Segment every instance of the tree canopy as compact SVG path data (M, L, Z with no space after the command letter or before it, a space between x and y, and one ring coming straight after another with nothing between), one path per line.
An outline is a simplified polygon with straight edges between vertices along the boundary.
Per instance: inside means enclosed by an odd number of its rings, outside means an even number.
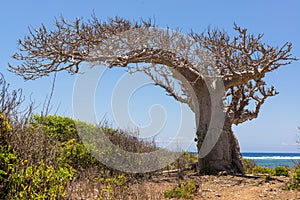
M157 34L157 43L169 43L168 45L174 47L175 51L171 49L163 49L158 45L143 47L142 45L132 50L124 47L123 51L112 52L106 43L108 39L131 30L141 29L146 32L158 27L150 21L134 22L120 18L114 18L107 21L100 21L94 15L91 20L76 19L73 23L61 18L56 20L55 29L49 31L44 24L39 28L29 28L29 35L18 41L19 51L12 57L22 62L18 65L9 64L9 70L27 79L32 80L43 76L47 76L51 73L64 70L72 74L78 73L81 63L91 59L91 54L101 46L110 53L95 58L99 61L103 61L110 67L116 66L127 67L133 63L148 63L160 65L158 67L152 66L137 70L143 71L151 77L157 85L161 86L172 96L179 101L187 103L187 98L175 92L173 82L174 77L173 68L183 76L192 84L204 79L208 72L204 73L190 59L183 51L177 51L176 47L182 45L186 48L196 51L195 47L201 49L202 53L207 53L211 63L217 71L219 77L224 83L227 113L232 119L232 123L237 124L256 118L262 105L268 97L278 94L273 86L268 86L263 79L267 73L273 71L278 68L289 64L298 59L291 55L292 44L288 42L279 47L270 46L262 41L263 34L254 35L247 32L249 31L234 24L235 35L231 37L226 31L219 29L209 29L205 32L199 34L194 32L189 33L188 37L177 39L176 42L172 41L176 35L176 31L167 35ZM124 39L129 40L124 34ZM209 70L208 66L205 70Z

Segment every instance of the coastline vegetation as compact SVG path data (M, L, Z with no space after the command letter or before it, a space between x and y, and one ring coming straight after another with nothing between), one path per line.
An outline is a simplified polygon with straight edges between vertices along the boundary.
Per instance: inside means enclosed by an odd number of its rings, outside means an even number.
M76 199L125 199L130 196L134 199L147 199L144 189L139 188L134 190L130 187L136 184L141 184L146 180L166 174L170 176L175 174L178 185L164 191L162 198L178 198L191 199L201 189L198 182L190 180L184 180L185 176L196 173L195 166L197 159L196 155L186 152L176 161L160 171L143 174L128 174L110 168L104 165L92 156L81 141L77 133L78 128L88 133L93 133L100 130L104 132L113 143L128 151L139 153L150 152L156 149L155 142L143 141L124 130L113 129L105 125L97 126L74 120L68 117L45 115L33 115L31 106L21 116L19 111L24 98L17 91L9 92L7 83L2 78L1 83L0 120L0 199ZM258 166L255 162L244 159L244 166L247 174L262 174L268 177L283 176L290 178L290 182L282 189L291 190L300 190L300 164L293 169L278 166L273 169Z
M81 142L76 132L76 128L73 120L67 117L53 116L48 116L44 118L39 115L34 115L28 122L21 132L14 133L16 138L12 137L13 128L2 114L1 117L1 143L5 144L0 151L0 163L1 197L5 199L55 199L68 198L71 192L84 193L90 190L86 188L79 191L75 186L77 181L86 181L86 179L92 180L92 185L84 184L88 187L93 187L98 184L99 190L98 199L117 199L121 194L125 195L128 191L129 186L134 182L143 180L149 178L153 174L126 174L106 167L95 159ZM278 166L273 169L260 166L252 161L244 159L244 166L247 174L263 174L267 177L280 176L290 177L291 181L284 189L300 189L300 164L293 169L282 166ZM188 181L181 181L176 187L166 190L164 194L164 198L180 198L191 199L199 187L196 182ZM185 151L182 156L175 162L164 169L166 171L176 171L178 177L195 172L190 166L197 161L197 156ZM113 134L116 139L123 138L123 141L124 148L133 149L140 151L152 150L158 148L149 143L137 140L136 138L125 138L126 134L117 130L105 128L106 134ZM97 129L93 126L82 122L84 128L88 130ZM22 139L17 142L17 138Z

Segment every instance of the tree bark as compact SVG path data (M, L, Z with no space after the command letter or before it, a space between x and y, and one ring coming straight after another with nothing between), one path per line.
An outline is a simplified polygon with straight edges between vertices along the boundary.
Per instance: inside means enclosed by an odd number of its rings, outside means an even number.
M216 100L216 96L212 97L215 94L211 94L213 89L208 89L207 83L202 80L197 82L194 89L198 100L198 104L199 108L196 112L197 134L197 145L199 157L198 162L198 167L199 171L216 172L221 171L225 171L232 174L239 173L244 174L242 158L238 141L232 130L232 119L224 113L225 107L222 97L222 91L217 92L219 96L218 96ZM220 120L219 116L224 118L221 124L211 122L211 120ZM216 113L213 109L218 109L225 115L221 116ZM218 127L212 127L214 126L220 126ZM205 137L210 136L207 138Z
M229 120L225 120L224 128L217 142L210 152L203 158L199 157L198 165L200 171L216 172L221 171L225 171L231 174L239 173L244 174L244 170L242 160L242 156L240 152L240 149L238 141L232 130L232 124ZM197 146L199 152L202 144L198 142Z

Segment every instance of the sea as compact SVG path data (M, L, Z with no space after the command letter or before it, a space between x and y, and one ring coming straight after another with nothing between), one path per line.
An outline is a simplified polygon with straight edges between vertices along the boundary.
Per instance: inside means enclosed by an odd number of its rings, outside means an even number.
M256 153L243 152L245 153L242 153L243 158L244 158L255 161L257 164L266 167L273 168L277 166L286 166L291 167L291 168L295 166L295 164L300 164L300 153L260 153L254 152Z

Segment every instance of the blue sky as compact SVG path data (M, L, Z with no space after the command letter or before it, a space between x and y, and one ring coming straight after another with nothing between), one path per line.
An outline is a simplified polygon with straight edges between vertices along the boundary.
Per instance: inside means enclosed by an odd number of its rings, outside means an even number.
M50 91L51 78L44 78L33 81L26 81L7 71L7 62L13 62L11 56L16 50L17 39L22 38L28 33L28 25L38 26L42 23L49 27L53 26L55 17L62 15L69 20L78 17L89 18L93 11L98 18L105 20L110 17L118 16L134 20L152 18L161 27L179 28L184 32L188 32L192 29L197 32L203 32L208 26L221 28L231 33L234 21L241 26L248 28L249 32L254 34L265 33L264 41L271 45L278 46L288 41L293 43L293 54L300 59L300 2L296 0L290 1L263 1L259 0L245 1L198 1L160 0L146 1L142 0L122 1L81 1L77 0L67 1L58 0L44 1L35 1L31 0L23 1L10 0L1 2L0 13L1 36L0 41L0 68L12 88L23 88L24 93L27 97L35 100L37 105L41 105L45 97ZM267 76L266 81L275 86L280 93L278 96L268 99L262 108L258 118L233 128L240 142L242 151L257 151L278 152L287 151L300 152L296 144L296 135L300 133L297 129L300 124L300 78L300 60L288 66L281 68ZM59 114L72 116L72 98L73 88L76 77L63 72L58 74L53 101L54 108L59 106ZM170 107L179 105L163 96L163 91L159 89L148 86L147 90L136 95L136 105L141 106L143 101L148 100L147 106L154 104L166 105L166 113ZM107 102L102 102L101 97L109 93L109 87L104 87L113 79L122 76L123 72L116 69L115 71L107 72L98 88L97 103L96 107L99 112L99 117L108 112L107 116L112 117L103 105L110 106ZM147 115L143 116L145 108L140 107L133 115L133 119L137 121L142 119L149 120ZM174 119L172 123L176 123L178 119ZM166 116L174 116L170 114Z

